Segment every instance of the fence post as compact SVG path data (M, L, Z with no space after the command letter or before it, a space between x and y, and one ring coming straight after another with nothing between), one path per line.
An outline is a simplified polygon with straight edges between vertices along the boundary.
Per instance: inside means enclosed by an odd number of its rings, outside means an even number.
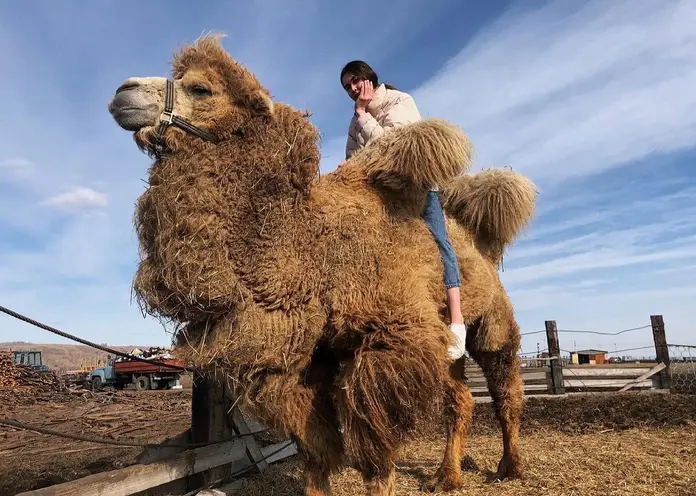
M234 435L234 431L227 418L225 387L224 383L219 382L195 373L193 379L191 426L191 441L194 443L216 441ZM220 466L189 478L189 490L195 489L226 475L231 472L231 466Z
M656 353L656 358L658 363L664 363L667 367L659 372L660 389L669 389L672 394L674 391L673 384L671 379L670 364L670 360L663 318L663 315L651 315L650 317Z
M550 369L551 387L551 394L564 394L565 392L561 358L557 329L555 321L545 321L548 349Z

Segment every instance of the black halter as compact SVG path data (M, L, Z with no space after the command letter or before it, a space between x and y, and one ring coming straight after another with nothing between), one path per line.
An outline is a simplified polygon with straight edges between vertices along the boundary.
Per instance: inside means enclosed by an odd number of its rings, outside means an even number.
M214 143L218 140L214 135L190 123L173 113L173 109L175 100L175 91L174 84L171 80L167 80L166 83L164 109L159 118L156 133L158 153L163 150L163 136L167 126L174 125L185 131L193 134L206 141Z

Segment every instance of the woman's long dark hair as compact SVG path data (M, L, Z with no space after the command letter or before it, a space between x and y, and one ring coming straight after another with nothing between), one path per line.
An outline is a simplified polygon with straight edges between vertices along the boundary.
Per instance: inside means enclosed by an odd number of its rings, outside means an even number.
M341 71L340 78L341 86L343 83L343 78L346 73L350 73L351 74L360 80L369 80L375 88L380 84L377 74L366 62L359 60L355 60L346 64ZM392 85L387 83L383 83L387 89L396 90L397 88Z

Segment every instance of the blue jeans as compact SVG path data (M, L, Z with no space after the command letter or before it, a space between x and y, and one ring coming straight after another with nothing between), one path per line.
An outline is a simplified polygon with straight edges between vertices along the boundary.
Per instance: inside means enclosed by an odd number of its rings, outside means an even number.
M426 224L436 240L444 267L444 282L447 289L460 286L458 259L448 239L443 211L441 205L439 192L435 191L429 191L427 195L426 203L423 215Z

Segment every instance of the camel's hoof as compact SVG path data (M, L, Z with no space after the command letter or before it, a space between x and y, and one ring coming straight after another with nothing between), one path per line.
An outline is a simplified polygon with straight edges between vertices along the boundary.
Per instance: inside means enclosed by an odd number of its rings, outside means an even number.
M448 492L456 490L462 487L463 483L460 477L449 475L436 474L434 477L422 484L421 491L434 493L437 492Z
M503 456L499 463L497 471L494 475L494 480L503 481L507 479L523 479L523 474L519 460Z

